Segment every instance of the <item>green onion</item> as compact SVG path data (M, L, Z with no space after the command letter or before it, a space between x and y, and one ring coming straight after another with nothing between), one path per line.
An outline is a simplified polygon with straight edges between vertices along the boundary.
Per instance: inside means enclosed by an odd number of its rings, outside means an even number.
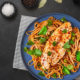
M66 42L63 47L66 49L70 48L71 46L70 47L69 42Z
M27 43L27 45L34 45L34 44L30 39Z
M48 26L51 26L53 24L52 21L53 20L48 20Z
M71 44L72 44L76 43L72 40L69 40L70 45Z
M76 54L76 60L80 62L80 51L77 51Z
M64 17L62 18L61 19L62 22L67 22L66 18Z
M57 78L57 76L55 72L52 76L55 78Z
M49 56L52 54L49 50L48 55Z
M43 72L42 71L38 73L38 75L43 76L45 76Z
M61 32L63 33L67 33L67 29L65 29Z
M47 29L47 27L45 25L40 31L38 34L41 35L46 35Z
M73 35L71 36L75 36L75 33L74 32L70 33Z
M24 52L27 52L28 50L28 48L26 47L24 47Z
M66 67L70 70L74 69L73 68L73 65L69 65Z
M53 46L56 46L57 42L55 40L53 43Z
M40 43L45 43L46 42L46 38L42 38L41 36L40 40Z
M64 66L63 69L63 73L66 74L70 74L70 72L67 67Z

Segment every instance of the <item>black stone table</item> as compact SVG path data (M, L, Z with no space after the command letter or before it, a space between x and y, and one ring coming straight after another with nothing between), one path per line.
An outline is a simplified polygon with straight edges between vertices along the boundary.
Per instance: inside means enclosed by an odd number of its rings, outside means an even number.
M32 76L31 75L30 73L26 71L18 70L12 68L13 60L15 48L17 38L18 32L20 21L21 15L33 16L37 16L37 17L44 14L57 12L62 13L64 13L70 15L74 17L78 20L80 20L80 6L75 5L73 2L73 0L63 0L63 3L62 4L58 4L55 2L53 1L55 0L48 0L47 4L45 5L46 6L40 9L29 10L24 7L21 2L21 0L0 0L0 6L3 2L8 1L10 1L15 4L18 10L18 14L17 15L14 19L10 20L3 18L1 14L0 15L0 80L38 80Z

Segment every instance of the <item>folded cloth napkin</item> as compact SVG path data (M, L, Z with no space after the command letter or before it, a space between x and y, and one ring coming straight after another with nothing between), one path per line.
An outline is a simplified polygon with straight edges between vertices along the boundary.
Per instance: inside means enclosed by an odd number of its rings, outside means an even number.
M21 54L21 49L20 51L21 45L20 47L21 43L22 37L25 31L28 27L30 24L31 22L32 24L32 20L33 22L36 18L37 17L25 16L22 15L21 18L20 25L18 33L18 36L16 44L15 53L13 63L13 68L24 70L28 70L25 66L22 59ZM74 80L80 80L80 77L78 77Z
M37 17L25 16L22 15L21 18L20 25L18 33L18 36L16 44L15 53L13 63L13 68L25 70L28 70L26 69L21 56L21 45L20 47L21 43L22 37L25 31L28 27L30 24L31 22L32 24L32 20L33 22L36 18Z

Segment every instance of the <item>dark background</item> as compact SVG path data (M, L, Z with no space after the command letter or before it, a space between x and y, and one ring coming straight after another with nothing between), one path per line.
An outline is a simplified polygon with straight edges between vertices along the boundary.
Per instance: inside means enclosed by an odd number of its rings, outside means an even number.
M12 2L13 3L14 3L17 8L18 12L16 17L13 19L12 20L6 19L0 14L0 80L38 80L36 79L30 75L30 73L26 71L18 70L12 68L13 62L13 60L15 48L17 38L18 32L20 21L21 15L33 16L37 16L38 17L44 14L58 12L67 14L72 16L79 20L80 20L80 6L75 5L73 2L73 0L63 0L63 2L64 3L60 4L57 3L53 1L55 0L48 0L47 4L45 5L46 6L40 9L29 10L24 7L21 2L21 0L0 0L0 6L1 6L3 2L8 1Z

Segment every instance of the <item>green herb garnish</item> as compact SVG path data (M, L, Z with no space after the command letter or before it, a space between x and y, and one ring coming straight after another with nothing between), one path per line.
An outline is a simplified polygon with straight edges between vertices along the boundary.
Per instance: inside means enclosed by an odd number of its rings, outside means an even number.
M67 52L70 52L70 49L67 49Z
M38 73L38 75L43 76L45 76L43 72L42 71Z
M53 20L48 20L48 26L51 26L53 24L52 21Z
M41 63L39 61L37 64L38 67L41 67Z
M34 55L34 50L29 50L28 53L30 55Z
M49 56L52 54L49 50L48 55Z
M45 25L40 31L38 34L41 35L46 35L47 29L47 27Z
M73 68L73 65L69 65L66 67L70 70L74 69Z
M74 32L70 33L73 35L71 36L75 36L75 33Z
M66 49L70 48L72 46L68 43L70 42L66 42L63 47Z
M26 47L24 47L24 52L27 52L28 50L28 48Z
M64 62L67 63L67 61L68 60L64 59Z
M66 74L70 74L70 72L67 67L64 66L63 69L63 73Z
M61 19L62 22L67 22L66 18L64 17L62 18Z
M76 60L80 62L80 51L77 51L76 54Z
M27 45L34 45L34 41L33 43L30 39L27 43Z
M53 46L56 46L57 42L55 40L53 43Z
M55 78L57 78L57 76L55 72L52 76Z
M71 44L72 44L76 43L72 40L69 40L70 45Z
M39 49L35 49L33 50L29 50L28 53L29 55L33 55L38 56L38 57L42 55L42 53Z
M72 40L76 39L74 38L76 37L72 37Z
M67 33L67 29L65 29L61 32L63 33Z
M38 49L34 49L34 54L37 56L41 56L42 54L42 52Z
M42 38L41 36L40 40L40 43L45 43L46 42L46 38Z

